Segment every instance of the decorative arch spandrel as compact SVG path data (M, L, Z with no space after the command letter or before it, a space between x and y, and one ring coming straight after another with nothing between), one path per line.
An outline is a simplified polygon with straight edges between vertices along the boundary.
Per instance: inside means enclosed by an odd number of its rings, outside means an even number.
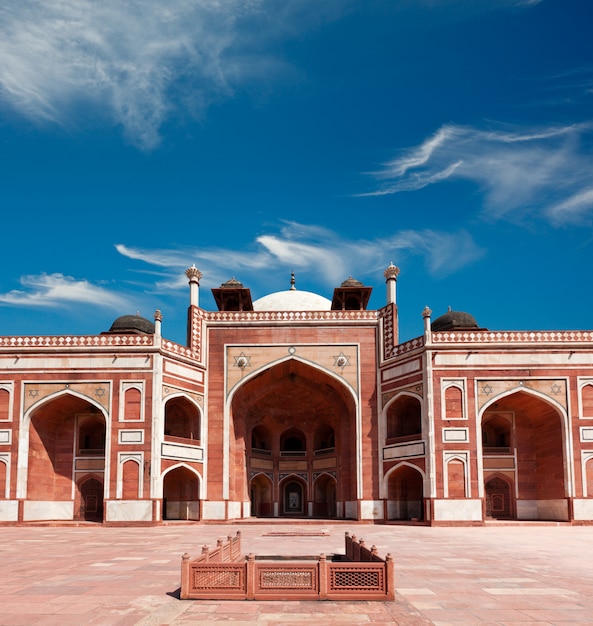
M497 380L477 380L476 383L478 406L479 411L494 398L503 395L507 395L511 392L526 390L532 390L543 396L546 396L568 411L567 384L566 379L527 379Z
M63 383L24 383L24 414L33 406L37 404L42 400L63 391L70 391L86 397L98 404L108 413L109 409L111 394L111 382L101 381L103 382Z

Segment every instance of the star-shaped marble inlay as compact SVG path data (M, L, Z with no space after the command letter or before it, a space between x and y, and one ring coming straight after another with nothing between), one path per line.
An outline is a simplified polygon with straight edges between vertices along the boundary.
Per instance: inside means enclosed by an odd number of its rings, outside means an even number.
M334 356L334 366L344 369L343 368L350 365L350 356L346 355L342 352L340 352L340 354L336 356Z
M555 395L557 395L561 393L562 389L561 385L557 384L559 383L554 383L551 387L551 392Z
M487 385L483 385L481 390L487 396L493 393L493 390L490 384L485 384Z
M39 390L37 389L29 389L28 392L29 397L33 398L38 397L39 393Z
M234 366L239 368L244 369L251 366L250 361L251 357L244 354L242 351L238 356L233 357L234 359Z
M101 398L105 396L106 391L105 388L101 387L97 387L95 391L95 395L97 398Z

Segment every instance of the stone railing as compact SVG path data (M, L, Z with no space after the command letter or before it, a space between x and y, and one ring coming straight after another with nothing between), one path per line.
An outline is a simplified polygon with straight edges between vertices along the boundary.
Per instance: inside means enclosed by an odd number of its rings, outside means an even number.
M514 344L525 343L531 344L541 342L550 343L554 342L559 343L593 343L593 331L587 331L466 331L460 332L450 331L432 332L432 343L437 344L466 343L495 344L510 343Z
M126 335L110 334L108 335L93 335L89 336L81 335L51 336L16 336L0 337L0 348L103 348L101 347L110 348L123 346L128 347L149 347L154 345L154 340L153 335Z
M180 599L191 599L284 600L395 600L393 558L388 554L384 560L378 556L376 547L366 548L363 541L346 533L345 539L346 555L328 555L322 554L318 557L279 556L258 558L252 554L240 560L232 546L234 541L240 547L240 532L236 538L229 537L226 542L220 540L213 550L204 547L200 556L192 561L187 553L182 556Z
M348 321L376 321L379 315L377 311L373 310L353 311L331 310L329 311L238 311L240 312L227 311L203 312L203 319L212 322L287 322L311 321L313 322L322 321L337 321L341 322Z

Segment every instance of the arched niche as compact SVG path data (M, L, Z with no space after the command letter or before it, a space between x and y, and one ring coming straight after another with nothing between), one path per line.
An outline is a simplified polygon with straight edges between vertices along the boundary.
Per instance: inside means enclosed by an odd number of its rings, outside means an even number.
M166 439L181 439L193 442L199 442L201 439L201 427L200 410L196 407L194 403L184 396L178 396L168 399L165 404L164 429Z
M422 407L420 399L416 396L404 393L399 395L389 403L386 409L386 419L387 439L395 441L400 440L411 440L422 437Z

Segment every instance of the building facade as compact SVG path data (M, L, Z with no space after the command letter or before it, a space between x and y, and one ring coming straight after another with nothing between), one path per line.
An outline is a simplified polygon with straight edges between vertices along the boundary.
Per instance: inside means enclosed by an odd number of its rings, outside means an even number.
M190 292L186 346L162 337L160 312L155 312L154 323L138 316L119 317L108 332L90 336L0 337L0 523L82 520L116 524L155 524L171 519L219 521L259 517L328 518L386 522L420 521L432 524L481 524L488 520L551 520L581 524L593 522L593 331L491 331L479 327L472 315L450 311L434 320L425 308L423 335L399 344L396 283L399 270L391 264L386 270L386 305L378 310L367 310L371 289L351 278L335 289L332 299L292 288L252 301L250 290L234 279L212 291L219 310L207 311L199 307L200 272L194 267L187 269Z

